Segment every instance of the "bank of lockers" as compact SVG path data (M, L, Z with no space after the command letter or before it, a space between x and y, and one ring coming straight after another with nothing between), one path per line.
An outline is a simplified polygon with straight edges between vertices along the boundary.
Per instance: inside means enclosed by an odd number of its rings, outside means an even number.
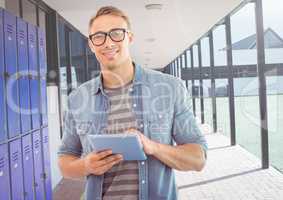
M51 200L52 198L49 145L47 114L46 75L46 55L45 51L46 47L45 33L36 27L15 16L3 9L0 9L0 111L0 199L11 200L23 199L26 200Z

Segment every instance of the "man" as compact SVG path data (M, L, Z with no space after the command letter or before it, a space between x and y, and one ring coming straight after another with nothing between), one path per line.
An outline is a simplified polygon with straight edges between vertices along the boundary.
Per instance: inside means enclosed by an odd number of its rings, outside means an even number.
M59 165L64 177L69 178L76 178L87 177L86 194L86 200L128 199L153 200L164 199L173 200L177 198L173 169L185 171L192 170L200 171L205 163L206 142L199 129L192 114L189 96L181 80L152 70L144 69L133 63L128 49L133 40L129 19L122 11L114 7L109 6L101 8L89 22L89 45L100 64L101 70L100 76L87 82L70 94L68 101L69 108L66 114L64 133L62 144L59 150ZM143 145L144 151L148 157L146 161L123 161L122 155L115 155L109 150L98 152L92 152L89 148L87 136L93 134L123 133L130 132L138 135Z

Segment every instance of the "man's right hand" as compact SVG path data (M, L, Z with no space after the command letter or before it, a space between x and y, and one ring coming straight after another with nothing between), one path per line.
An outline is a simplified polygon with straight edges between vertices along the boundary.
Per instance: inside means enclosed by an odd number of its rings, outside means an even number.
M112 151L110 150L107 150L96 153L97 152L94 152L90 153L84 158L85 168L88 175L92 174L97 175L101 175L108 171L110 169L116 164L117 164L123 160L123 159L122 155L118 154L112 154Z

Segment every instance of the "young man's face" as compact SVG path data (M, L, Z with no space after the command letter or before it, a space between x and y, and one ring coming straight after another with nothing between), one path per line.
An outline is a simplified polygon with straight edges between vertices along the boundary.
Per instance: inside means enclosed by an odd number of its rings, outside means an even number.
M105 41L102 45L96 46L89 39L89 45L91 49L95 54L97 58L100 63L102 68L110 70L116 69L126 63L130 60L129 45L132 41L133 37L131 33L126 32L124 40L118 42L111 40L108 34ZM122 17L110 15L103 15L94 20L93 24L90 28L90 35L100 32L108 32L114 29L121 28L128 30L127 23Z

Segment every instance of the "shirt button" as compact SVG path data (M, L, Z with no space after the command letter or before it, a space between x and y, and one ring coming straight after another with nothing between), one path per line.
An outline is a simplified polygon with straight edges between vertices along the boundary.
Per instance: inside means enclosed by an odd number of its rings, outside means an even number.
M135 104L133 104L134 109L137 105Z
M143 124L140 124L140 127L143 128Z
M145 184L145 180L142 180L142 184Z
M162 115L160 113L159 116L160 120L162 117Z
M133 92L133 88L129 88L129 91L132 92Z
M143 165L146 163L143 161L140 163Z

